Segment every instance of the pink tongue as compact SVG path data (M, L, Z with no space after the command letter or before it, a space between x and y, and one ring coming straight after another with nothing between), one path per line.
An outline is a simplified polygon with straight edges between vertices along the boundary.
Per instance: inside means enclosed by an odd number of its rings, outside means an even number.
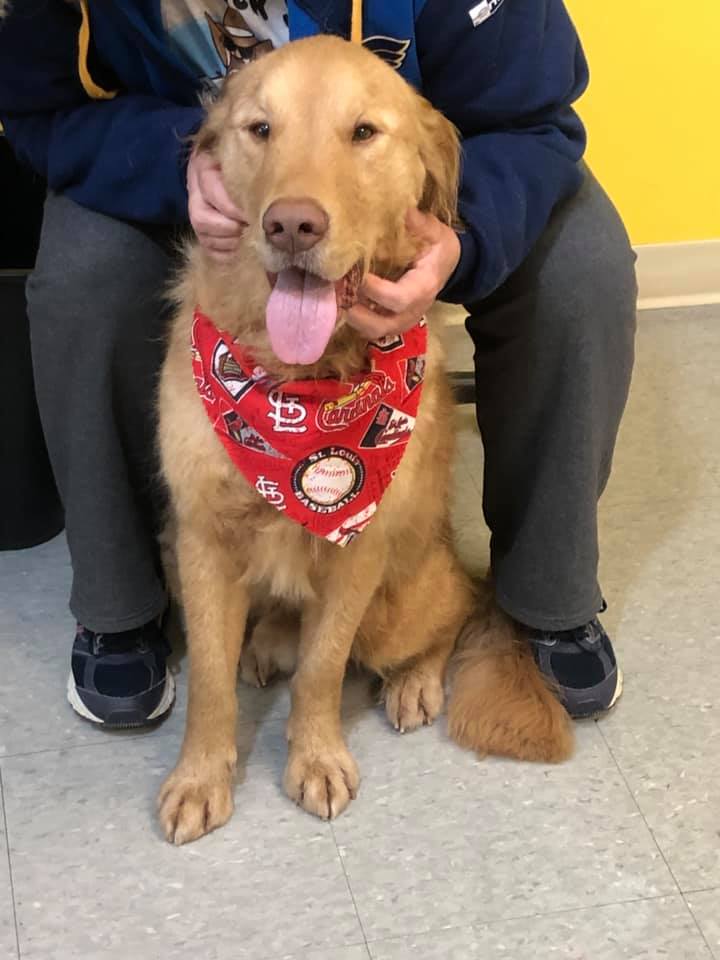
M279 273L266 308L266 323L273 351L282 362L290 364L312 364L321 357L334 330L337 318L337 304L335 284L290 267Z

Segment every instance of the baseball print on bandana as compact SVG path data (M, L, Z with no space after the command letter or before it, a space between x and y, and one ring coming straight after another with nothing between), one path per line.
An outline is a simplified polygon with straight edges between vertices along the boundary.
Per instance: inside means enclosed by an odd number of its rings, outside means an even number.
M192 331L192 363L195 382L210 421L236 467L267 502L312 533L344 547L369 524L403 456L414 427L423 385L428 331L424 321L402 334L384 338L368 345L369 370L345 380L330 379L277 382L228 334L218 330L209 318L196 309Z

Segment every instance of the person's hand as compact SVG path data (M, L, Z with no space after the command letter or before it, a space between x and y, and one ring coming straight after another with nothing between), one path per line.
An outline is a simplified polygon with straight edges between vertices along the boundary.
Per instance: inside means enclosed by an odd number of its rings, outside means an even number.
M407 228L423 241L423 248L408 271L395 283L369 273L361 287L358 303L348 311L348 323L372 341L384 336L400 333L413 327L428 311L457 266L461 251L460 242L455 231L432 215L411 209L407 217Z
M207 152L195 150L190 157L187 169L188 207L189 219L201 245L215 259L221 262L227 262L237 250L242 233L247 224L244 215L234 204L228 195L224 186L220 167Z

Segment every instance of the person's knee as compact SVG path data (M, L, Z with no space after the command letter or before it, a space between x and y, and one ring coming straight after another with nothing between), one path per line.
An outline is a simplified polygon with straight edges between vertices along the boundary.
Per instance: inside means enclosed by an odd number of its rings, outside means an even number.
M538 339L573 350L587 344L605 345L616 352L631 354L636 320L637 285L635 273L635 256L620 218L608 202L598 217L589 216L578 218L564 238L561 233L543 263L537 291L535 332ZM587 213L599 210L596 202Z
M36 266L27 284L26 295L34 337L62 330L67 336L92 328L98 333L103 329L112 337L112 330L126 330L135 324L147 327L148 319L159 314L170 265L167 253L139 229L83 209L71 201L56 197L48 202Z

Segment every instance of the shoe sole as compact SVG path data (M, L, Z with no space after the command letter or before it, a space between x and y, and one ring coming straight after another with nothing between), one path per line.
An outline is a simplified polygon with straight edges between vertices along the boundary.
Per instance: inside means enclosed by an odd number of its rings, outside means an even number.
M115 723L104 720L93 713L82 700L77 690L72 671L70 671L67 683L67 699L74 711L84 719L97 725L103 726L109 729L126 729L151 725L164 717L170 709L175 699L176 687L173 675L167 672L165 686L160 702L148 717L142 720Z

